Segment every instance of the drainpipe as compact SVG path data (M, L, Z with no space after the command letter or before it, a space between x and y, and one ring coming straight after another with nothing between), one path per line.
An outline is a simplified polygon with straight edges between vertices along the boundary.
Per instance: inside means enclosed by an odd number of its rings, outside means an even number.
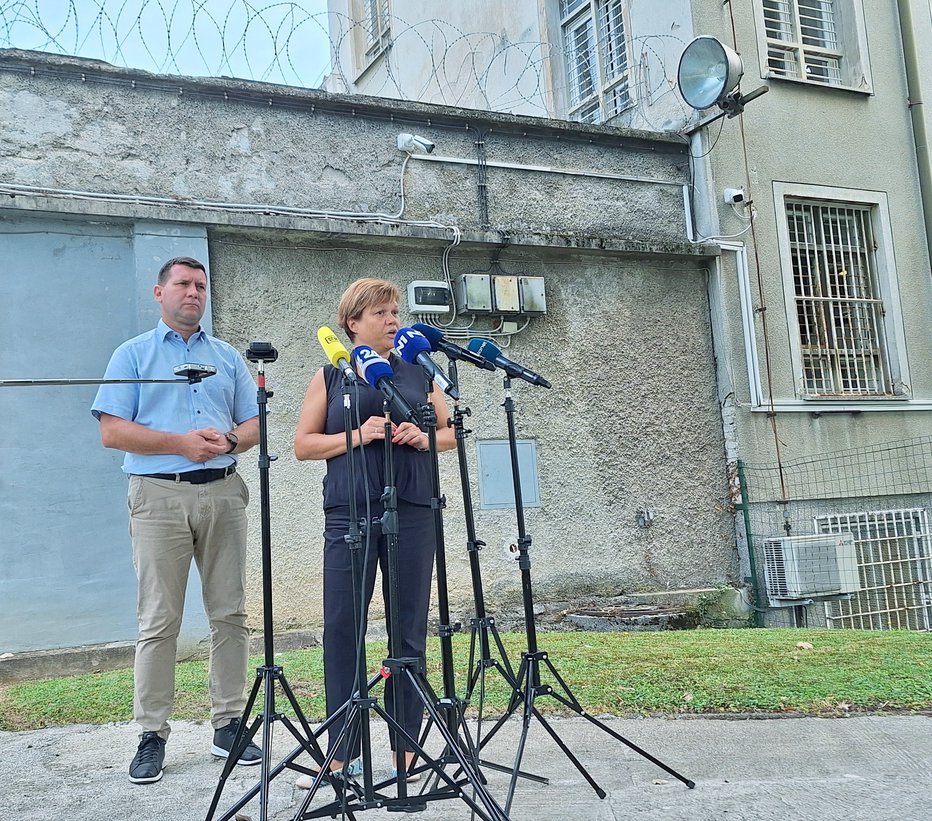
M930 161L929 150L920 79L921 75L917 49L917 33L913 20L910 0L898 0L899 17L908 91L908 101L912 122L923 211L930 262L932 262L932 165Z

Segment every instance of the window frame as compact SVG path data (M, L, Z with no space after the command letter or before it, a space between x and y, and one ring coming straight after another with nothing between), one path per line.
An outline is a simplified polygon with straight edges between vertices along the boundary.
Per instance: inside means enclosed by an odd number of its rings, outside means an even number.
M632 87L632 52L630 34L629 0L557 0L557 15L559 34L563 58L562 62L567 118L572 121L586 123L604 123L636 105ZM595 70L589 70L592 91L575 100L574 80L578 75L577 68L579 61L575 56L575 48L571 48L570 34L586 22L591 26L589 53L595 57ZM618 45L615 37L603 38L602 33L603 14L612 19L610 8L613 3L619 4L622 31L621 44L624 60L624 70L608 76L607 69L610 63L618 62L617 53L613 61L610 51ZM622 89L624 94L624 102L618 106L611 100L612 95Z
M797 399L809 404L846 402L871 403L901 402L911 398L906 348L892 237L892 230L886 193L812 185L773 182L778 245L795 394ZM876 283L883 309L883 339L878 340L886 356L886 366L889 370L892 395L846 394L814 394L807 392L799 322L787 205L787 200L812 200L814 204L832 207L868 206L874 242L873 259L876 275Z
M353 45L356 73L355 81L359 80L373 65L391 49L393 43L391 21L391 0L351 0L352 13L354 22L353 31ZM375 19L372 15L374 5L376 13Z
M758 30L760 71L763 79L803 84L807 86L850 91L872 94L873 90L870 67L866 26L862 0L830 0L836 10L834 26L838 41L837 49L804 42L805 37L798 33L795 40L785 41L769 37L767 29L768 16L764 7L766 0L755 0L754 9ZM806 53L816 58L839 55L841 67L841 80L836 83L806 76ZM794 49L799 58L801 76L793 76L774 69L769 62L771 43L789 51ZM799 20L799 0L772 0L776 2L784 2L790 5L794 22Z

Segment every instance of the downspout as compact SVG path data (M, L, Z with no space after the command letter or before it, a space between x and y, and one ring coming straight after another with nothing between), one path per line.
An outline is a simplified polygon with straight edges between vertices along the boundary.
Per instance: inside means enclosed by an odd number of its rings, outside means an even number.
M921 74L917 50L916 34L911 7L911 0L898 0L899 19L907 81L908 101L913 129L927 246L930 262L932 262L932 164L930 164L929 147L923 108L922 89L920 81Z

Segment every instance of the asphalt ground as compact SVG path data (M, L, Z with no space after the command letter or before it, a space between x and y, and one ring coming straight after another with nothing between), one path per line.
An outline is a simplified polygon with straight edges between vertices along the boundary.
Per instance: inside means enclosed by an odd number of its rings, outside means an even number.
M549 725L606 795L601 799L536 717L523 734L520 716L513 716L483 751L484 759L512 766L522 734L526 740L522 769L550 780L542 785L519 777L507 816L511 821L615 820L688 821L715 819L758 821L878 821L932 819L932 716L871 716L839 718L604 718L604 725L696 784L693 790L600 727L580 717L547 719ZM0 818L12 821L151 819L166 821L206 819L223 765L209 754L212 732L205 722L174 722L169 742L163 779L151 785L133 785L127 779L128 764L136 748L138 730L134 724L83 725L0 735ZM289 769L263 780L261 766L236 767L220 792L216 818L261 819L263 814L256 798L234 813L238 800L266 780L268 791L267 819L293 819L307 793L294 785L297 773ZM471 818L471 808L461 797L432 802L415 816L428 821ZM372 722L374 778L388 779L390 762L385 724ZM299 746L282 721L273 721L271 772ZM499 809L506 806L511 777L483 766L491 799ZM313 811L334 800L334 789L324 786L309 805ZM387 817L385 807L356 810L354 818ZM310 763L303 753L296 762Z

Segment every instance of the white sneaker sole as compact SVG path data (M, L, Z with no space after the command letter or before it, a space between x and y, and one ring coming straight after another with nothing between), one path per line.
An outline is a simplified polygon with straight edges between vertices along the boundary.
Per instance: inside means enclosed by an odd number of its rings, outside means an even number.
M162 778L163 774L163 770L160 770L156 776L144 778L136 778L130 775L128 780L132 783L137 784L146 784L158 782Z
M229 751L215 745L212 745L211 750L212 755L216 757L225 759L229 758ZM237 765L242 766L251 766L261 764L261 757L254 760L245 760L241 758L237 761Z

